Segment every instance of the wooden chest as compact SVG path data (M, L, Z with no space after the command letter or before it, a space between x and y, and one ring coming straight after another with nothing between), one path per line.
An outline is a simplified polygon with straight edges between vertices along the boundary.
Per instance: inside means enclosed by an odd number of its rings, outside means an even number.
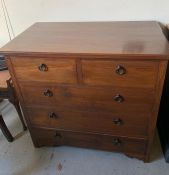
M1 49L1 51L6 57L10 72L16 88L31 135L35 147L67 145L99 149L105 150L122 152L127 155L148 161L153 138L160 101L169 55L168 43L163 35L159 25L155 22L88 22L84 23L36 23Z

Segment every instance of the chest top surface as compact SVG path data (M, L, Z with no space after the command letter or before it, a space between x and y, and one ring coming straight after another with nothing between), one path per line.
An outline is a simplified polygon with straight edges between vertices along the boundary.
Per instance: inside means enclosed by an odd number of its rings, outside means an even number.
M10 42L0 49L0 52L7 55L11 55L18 54L16 55L31 54L51 54L55 55L60 54L67 54L71 55L75 54L88 55L119 55L134 56L132 55L141 56L159 56L167 58L169 55L169 46L167 41L158 23L151 21L145 22L44 22L36 23L29 28Z

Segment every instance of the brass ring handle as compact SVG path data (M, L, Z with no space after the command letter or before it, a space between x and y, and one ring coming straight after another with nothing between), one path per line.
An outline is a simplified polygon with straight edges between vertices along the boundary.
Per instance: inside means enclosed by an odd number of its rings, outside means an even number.
M114 120L113 118L113 123L118 126L122 125L123 123L123 121L119 118L115 118Z
M121 146L122 144L121 140L117 138L115 138L112 140L113 146Z
M45 91L44 90L44 94L43 92L44 96L48 97L52 97L53 96L53 92L48 89Z
M39 65L38 68L40 71L44 71L42 72L48 71L48 69L47 65L42 63L42 64Z
M119 75L124 75L126 72L126 70L123 66L119 65L116 67L116 73Z
M60 133L56 132L54 136L55 137L59 139L63 138L62 137L62 135Z
M121 103L125 100L124 99L121 95L118 94L114 96L113 99L117 102Z
M51 112L47 115L52 119L55 119L59 117L55 114L57 113Z

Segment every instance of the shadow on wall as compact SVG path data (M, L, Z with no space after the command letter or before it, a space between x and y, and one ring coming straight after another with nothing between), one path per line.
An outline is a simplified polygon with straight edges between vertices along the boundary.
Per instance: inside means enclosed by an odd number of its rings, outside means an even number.
M164 34L168 40L169 42L169 23L168 25L164 25L164 24L159 22L159 24L161 27Z

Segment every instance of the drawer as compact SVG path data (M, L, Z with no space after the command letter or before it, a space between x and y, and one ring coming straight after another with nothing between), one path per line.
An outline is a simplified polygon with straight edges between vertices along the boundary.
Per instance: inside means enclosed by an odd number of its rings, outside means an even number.
M133 114L127 114L120 110L118 114L109 113L91 112L82 111L84 112L66 110L62 111L58 111L57 112L55 108L27 108L27 112L32 126L43 127L48 127L57 129L61 129L77 131L84 132L90 132L106 134L114 135L121 135L137 137L146 137L148 133L147 134L148 130L149 115L143 113L135 115Z
M99 149L111 151L115 151L127 153L138 154L143 154L144 156L146 145L146 140L142 139L132 139L124 137L118 137L114 136L106 135L93 134L68 131L65 131L41 129L33 128L32 131L34 139L34 141L35 139L38 146L55 146L64 145L81 147Z
M152 106L154 102L154 92L148 89L144 89L114 88L101 88L77 87L71 87L63 86L65 87L56 86L58 87L37 85L36 86L28 85L23 85L22 83L21 88L22 94L24 98L24 101L27 106L41 105L48 106L48 107L53 106L57 109L61 109L70 108L78 110L93 111L104 111L117 112L121 110L128 112L135 111L137 114L143 112L147 113L152 111Z
M45 58L26 58L28 57L18 58L17 57L12 59L11 59L15 72L18 81L32 81L39 82L62 83L71 83L69 84L75 83L77 82L76 67L76 65L75 60L71 59L65 59Z
M96 61L86 60L82 60L81 65L82 63L82 68L83 80L84 84L93 85L101 85L106 86L106 85L110 86L127 87L151 88L154 88L156 83L157 74L158 72L159 62L147 61L100 61L94 60Z

